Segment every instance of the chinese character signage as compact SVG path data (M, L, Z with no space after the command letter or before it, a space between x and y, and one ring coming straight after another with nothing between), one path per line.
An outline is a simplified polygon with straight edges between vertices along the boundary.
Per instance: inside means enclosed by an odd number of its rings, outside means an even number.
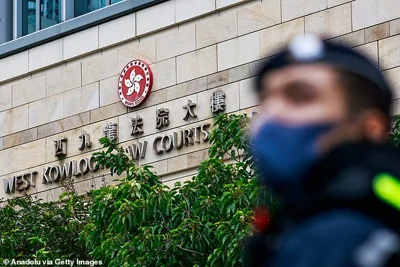
M172 118L183 122L197 119L197 108L208 109L214 114L226 111L226 93L220 90L215 90L209 100L209 104L201 107L188 98L180 110L181 114L171 114L169 109L160 105L156 107L156 114L152 115L153 120L147 121L147 116L143 117L133 112L128 121L130 127L126 131L130 136L140 139L134 143L126 144L123 148L133 161L138 161L145 158L148 152L158 155L168 153L174 150L178 150L208 141L210 134L210 124L206 122L186 126L182 129L175 129L162 134L161 131L168 129ZM52 166L46 166L40 174L35 170L3 180L4 189L7 194L12 194L16 192L25 192L36 185L36 176L40 176L43 184L55 183L63 180L82 177L89 173L98 171L103 166L98 166L93 155L74 160L59 162ZM153 75L148 64L140 60L133 60L126 65L120 75L118 83L119 94L122 102L129 107L136 107L145 101L150 94L153 81ZM116 122L108 122L102 125L102 135L114 142L118 141L119 128ZM54 140L54 156L63 160L67 155L68 138L64 137ZM79 140L79 149L82 153L93 148L90 134L83 131L80 135L75 137ZM155 128L161 133L150 140L141 140L146 134L145 130L150 126ZM147 149L149 145L153 149Z
M211 98L211 111L212 113L225 112L226 102L225 104L226 95L223 91L219 90L214 92Z
M197 118L197 115L195 115L193 109L196 107L196 103L194 103L190 100L188 100L188 104L182 107L185 111L185 115L183 119L183 120L187 121L189 118L190 117Z
M156 129L161 129L168 126L170 122L169 119L169 109L163 108L156 110Z
M83 151L85 147L90 148L91 148L92 144L92 142L90 140L90 136L86 132L82 132L84 133L78 137L81 139L81 143L79 149L79 150Z
M62 138L54 141L55 145L55 156L59 157L66 156L67 154L67 138Z
M131 135L134 136L142 134L144 132L142 128L143 126L143 119L138 115L137 114L135 118L131 118Z

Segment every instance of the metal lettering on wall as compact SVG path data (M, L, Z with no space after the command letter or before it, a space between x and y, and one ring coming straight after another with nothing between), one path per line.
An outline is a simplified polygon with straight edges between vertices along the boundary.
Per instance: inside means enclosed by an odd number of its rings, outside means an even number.
M153 141L152 146L152 153L159 155L170 152L174 150L178 150L204 142L208 142L210 133L208 129L212 126L208 123L204 123L199 125L189 126L185 129L178 129L170 133L156 136ZM73 160L69 162L44 168L41 175L42 184L50 184L59 182L68 179L78 178L89 173L98 171L103 166L98 166L95 162L94 157L87 157L77 160ZM31 187L35 187L36 179L39 175L39 171L34 171L28 173L3 180L5 193L10 194L17 192L27 192ZM138 161L146 157L148 141L141 141L123 148L126 152L134 161ZM153 124L156 129L160 131L169 127L171 118L170 110L166 108L161 107L157 108ZM212 113L224 112L226 105L226 94L219 90L214 92L210 100L211 104L209 107ZM136 137L145 134L144 125L149 122L143 120L137 113L130 117L130 135ZM196 110L197 104L188 98L186 105L182 106L182 111L183 115L180 119L186 121L193 120L197 118ZM114 142L118 141L118 124L113 122L104 123L103 132L103 136L108 138ZM67 154L68 139L65 137L60 139L54 140L55 156L64 158ZM82 151L92 148L92 144L89 133L83 131L81 135L76 138L80 139L78 150Z

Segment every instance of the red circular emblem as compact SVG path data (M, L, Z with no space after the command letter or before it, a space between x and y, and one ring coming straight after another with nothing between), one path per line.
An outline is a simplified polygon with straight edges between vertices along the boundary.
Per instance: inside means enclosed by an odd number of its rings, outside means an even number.
M140 60L133 60L126 65L122 71L119 78L118 85L119 95L121 100L126 106L131 107L136 107L145 101L150 94L153 82L153 75L149 65L145 62Z

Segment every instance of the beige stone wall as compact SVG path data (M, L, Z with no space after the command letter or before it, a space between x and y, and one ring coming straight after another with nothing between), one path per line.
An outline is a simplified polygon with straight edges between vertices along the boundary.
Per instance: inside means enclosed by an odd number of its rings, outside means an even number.
M210 109L210 97L215 90L223 90L227 96L227 113L244 112L250 115L258 101L252 89L252 82L258 67L292 36L309 32L319 34L336 41L346 43L358 50L366 52L390 79L395 88L394 113L400 113L398 102L400 95L400 2L396 0L251 0L173 0L126 16L0 60L0 180L35 170L39 172L35 189L31 188L28 192L46 200L56 200L61 191L60 184L41 184L43 168L87 157L101 148L96 141L102 136L102 130L106 122L118 123L120 144L126 147L134 143L148 141L146 158L138 161L138 165L151 164L167 184L172 185L177 179L188 179L195 173L200 162L207 157L207 143L202 143L158 155L152 153L153 138L213 121ZM150 64L154 74L153 92L143 105L136 109L127 108L120 102L117 91L117 78L124 65L134 59L142 59ZM91 172L76 179L78 192L82 192L113 182L106 169L93 173ZM171 120L170 126L158 131L155 127L155 113L157 108L170 108ZM54 141L62 137L68 137L68 157L60 162L54 155ZM142 116L145 122L144 133L139 139L130 135L130 117ZM196 103L197 118L184 121L182 107L189 99ZM90 134L93 146L82 151L78 150L79 136L83 132ZM0 187L0 197L10 198L21 194L5 194L2 181Z

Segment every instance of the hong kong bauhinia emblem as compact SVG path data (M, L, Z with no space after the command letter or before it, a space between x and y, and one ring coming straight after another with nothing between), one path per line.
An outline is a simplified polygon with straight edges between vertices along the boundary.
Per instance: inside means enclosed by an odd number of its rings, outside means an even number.
M140 60L133 60L127 64L124 68L121 73L118 81L118 85L119 95L121 100L126 106L131 107L136 107L143 103L147 98L150 94L153 82L153 75L149 65L145 62Z

